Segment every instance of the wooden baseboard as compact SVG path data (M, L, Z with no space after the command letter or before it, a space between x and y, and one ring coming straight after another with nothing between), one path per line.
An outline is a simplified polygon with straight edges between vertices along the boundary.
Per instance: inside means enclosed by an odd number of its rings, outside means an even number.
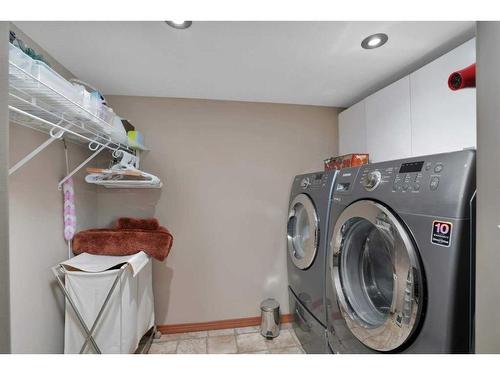
M158 325L157 328L162 334L167 334L182 333L200 331L237 328L260 325L261 321L261 316L253 317L234 319L215 321L208 322L190 323L163 325ZM288 323L293 321L293 314L283 314L280 319L281 323Z

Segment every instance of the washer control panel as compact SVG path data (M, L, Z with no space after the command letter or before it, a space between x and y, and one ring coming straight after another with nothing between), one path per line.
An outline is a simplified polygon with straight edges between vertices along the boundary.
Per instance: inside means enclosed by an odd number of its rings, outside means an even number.
M476 189L475 180L476 175L475 150L462 150L445 153L412 157L396 160L378 162L340 170L336 178L331 202L342 206L334 209L336 214L342 211L342 207L362 199L374 200L386 205L397 213L418 214L432 216L439 220L447 217L454 218L470 218L470 201ZM428 229L430 234L432 228L430 224Z
M435 191L439 189L442 177L442 174L445 169L444 163L439 161L430 161L421 160L401 163L396 165L388 166L389 163L384 163L384 167L375 168L375 166L371 167L369 164L361 167L361 175L359 182L366 191L372 191L384 187L395 193L418 193L422 191Z

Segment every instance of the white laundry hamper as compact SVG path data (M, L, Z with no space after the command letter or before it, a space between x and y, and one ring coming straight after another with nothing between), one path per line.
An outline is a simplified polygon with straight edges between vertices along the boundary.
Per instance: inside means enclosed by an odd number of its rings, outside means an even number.
M117 283L105 307L92 335L95 342L102 353L134 353L138 346L139 342L146 332L154 326L154 301L152 285L152 262L150 257L143 254L126 257L113 257L82 254L72 260L83 256L84 260L89 261L94 268L82 267L70 261L61 264L64 269L65 280L64 285L68 294L89 330L93 325L100 311L113 284ZM87 335L70 303L66 303L65 316L65 332L64 353L80 353ZM89 341L83 353L96 353L95 349ZM98 268L106 268L102 271L95 272ZM111 266L112 261L116 258L115 264ZM130 264L126 259L131 257ZM88 272L90 268L93 272ZM121 276L117 278L121 271Z

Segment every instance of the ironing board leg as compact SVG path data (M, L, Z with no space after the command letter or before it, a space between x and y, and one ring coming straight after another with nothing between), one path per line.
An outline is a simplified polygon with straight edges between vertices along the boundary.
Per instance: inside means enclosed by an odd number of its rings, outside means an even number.
M87 335L86 344L89 339L97 354L102 354L97 344L94 339L90 334L90 332L84 320L73 301L59 275L58 270L59 267L62 268L61 266L57 266L52 268L52 270L55 276L59 286L63 292L67 300L74 311L82 327Z
M125 269L127 268L128 264L126 263L122 265L106 297L90 330L87 334L85 341L79 353L82 354L86 347L89 340L93 340L93 335L96 328L101 319L103 313L105 309L108 304L111 297Z

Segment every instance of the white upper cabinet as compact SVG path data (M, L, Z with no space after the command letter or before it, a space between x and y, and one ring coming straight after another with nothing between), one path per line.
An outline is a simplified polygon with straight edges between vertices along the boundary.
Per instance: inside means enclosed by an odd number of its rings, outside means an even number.
M370 155L370 162L377 162L407 157L412 156L411 143L410 104L410 81L408 76L388 86L365 99L366 129L366 138L367 150Z
M465 89L457 91L450 91L447 83L449 75L454 71L462 69L475 62L475 38L437 59L410 75L411 98L412 147L414 156L436 153L453 151L476 146L476 89Z
M453 151L476 146L476 89L468 89L452 91L448 88L447 79L453 71L462 69L475 62L475 39L472 39L406 77L377 92L339 114L339 148L340 154L360 152L369 152L371 163L413 156Z
M352 153L367 153L366 140L365 109L365 102L363 101L350 107L339 114L339 154L342 155Z

